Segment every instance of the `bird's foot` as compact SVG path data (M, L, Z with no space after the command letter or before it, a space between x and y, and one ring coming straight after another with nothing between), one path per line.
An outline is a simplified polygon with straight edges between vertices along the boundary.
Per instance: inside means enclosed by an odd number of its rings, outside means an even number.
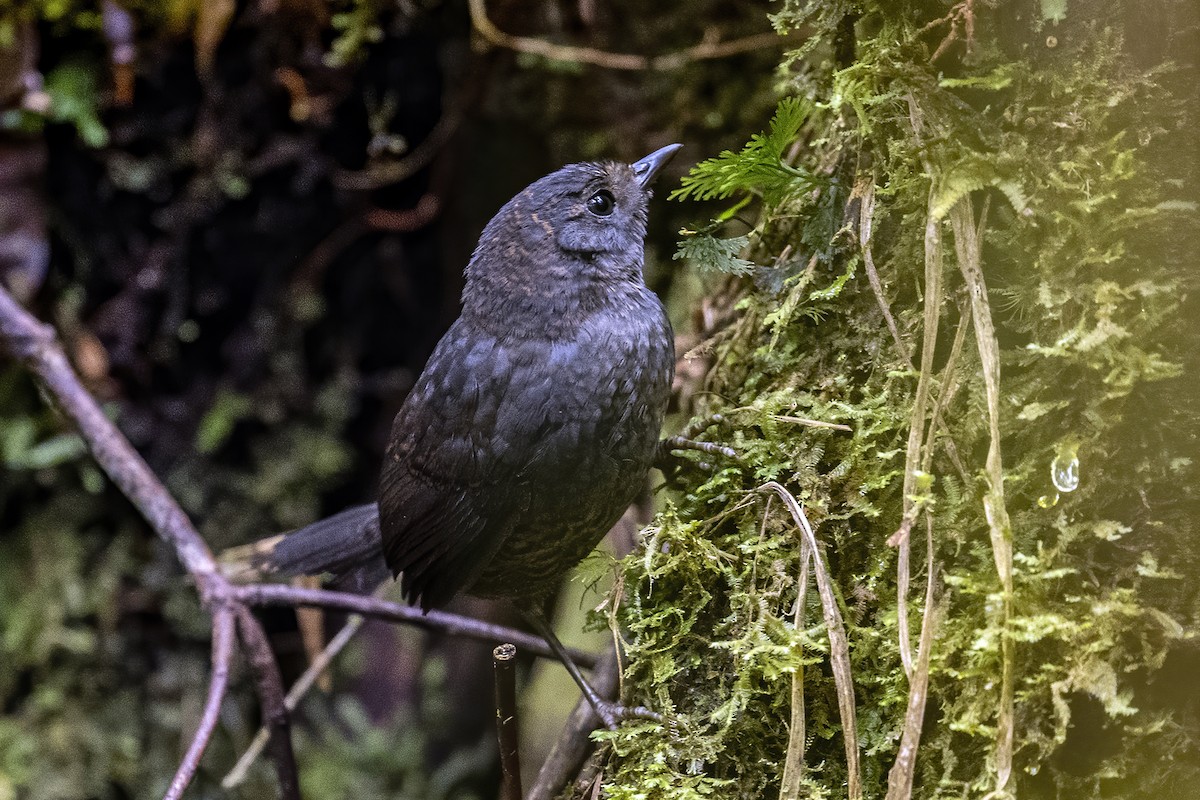
M717 455L730 459L737 459L736 451L727 446L709 442L699 441L678 436L671 436L659 442L659 454L666 454L682 450L693 450L712 455Z
M600 700L592 703L594 710L607 730L616 731L622 722L633 720L647 720L661 723L665 720L662 715L642 706L628 706L605 700Z
M738 459L737 452L730 447L710 442L699 441L695 438L709 427L726 423L724 417L718 413L694 422L677 435L669 437L660 441L655 459L655 465L669 467L678 465L680 451L692 450L732 460ZM712 470L713 466L707 462L700 462L695 465L705 470Z

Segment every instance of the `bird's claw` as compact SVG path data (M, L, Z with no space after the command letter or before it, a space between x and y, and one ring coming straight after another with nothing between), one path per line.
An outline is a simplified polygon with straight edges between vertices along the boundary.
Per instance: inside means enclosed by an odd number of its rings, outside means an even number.
M718 455L728 459L737 460L737 455L736 451L727 446L709 442L698 441L680 436L672 436L661 441L659 447L661 456L679 450L693 450L712 455Z
M655 461L659 464L669 464L678 458L677 451L691 450L736 461L739 457L733 448L719 444L696 440L698 436L710 427L727 423L725 417L720 414L713 414L706 417L695 420L676 435L663 439L659 444ZM706 470L712 470L712 465L706 462L701 462L697 465Z
M663 715L641 706L628 706L608 701L603 701L593 706L603 725L608 731L616 731L622 722L633 720L647 720L662 723L664 719Z

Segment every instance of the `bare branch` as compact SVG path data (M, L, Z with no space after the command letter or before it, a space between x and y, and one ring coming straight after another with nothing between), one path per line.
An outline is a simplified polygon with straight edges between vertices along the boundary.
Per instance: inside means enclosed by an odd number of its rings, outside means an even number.
M83 386L68 361L52 329L29 314L0 285L0 343L36 376L53 402L74 425L103 471L136 507L159 537L169 544L198 589L204 608L213 614L213 671L202 719L166 794L166 800L178 800L194 776L218 721L221 702L227 691L236 629L254 674L264 721L270 731L269 744L284 800L300 800L298 773L289 734L289 708L284 695L282 680L265 632L249 608L255 605L313 606L338 609L491 642L511 641L539 656L554 657L544 639L505 627L441 611L428 612L375 598L322 590L276 585L233 585L221 572L212 553L188 517L154 473ZM569 653L576 663L591 668L597 663L595 655L573 650Z
M989 446L984 470L988 486L983 499L985 518L988 522L994 559L1002 589L1001 619L1003 623L1001 641L1002 675L997 721L996 766L996 795L1004 792L1011 777L1014 744L1015 704L1013 641L1007 630L1012 614L1013 582L1013 557L1012 528L1006 505L1000 425L1001 369L1000 350L992 318L988 292L981 265L982 239L985 217L976 223L972 203L968 194L955 203L950 212L958 263L969 293L976 341L983 373L989 424Z
M510 642L527 651L546 658L557 658L543 638L514 629L439 610L424 612L418 608L372 597L327 590L302 588L279 584L250 584L232 588L235 595L244 602L253 606L314 606L344 610L370 617L408 624L448 634L493 643ZM596 664L597 655L569 648L570 657L580 666L591 668Z
M179 800L198 769L200 760L213 734L219 717L220 707L227 691L234 644L234 611L226 605L216 611L213 622L212 662L213 670L203 714L195 735L165 795L163 800Z
M340 188L355 190L371 190L402 181L430 165L441 150L453 137L466 117L465 110L461 104L456 104L440 118L434 128L426 138L402 159L391 163L376 165L369 169L358 172L342 172L335 175L335 183ZM428 223L423 220L432 221L439 209L431 207L424 209L418 208L398 213L411 215L407 221L413 230ZM370 224L383 220L366 220Z
M196 584L205 607L222 617L226 608L236 620L257 676L261 704L279 733L273 750L284 800L300 800L294 759L287 737L287 713L283 703L282 683L264 632L249 610L234 599L231 584L220 574L212 553L180 506L80 382L57 341L52 328L35 320L0 286L0 341L33 372L63 414L74 424L100 467L142 514L158 536L168 543ZM216 710L228 679L228 624L215 619L213 676L204 718L169 790L168 797L180 795L193 775L216 723Z
M512 35L498 28L488 17L484 0L469 0L469 9L473 27L485 39L496 46L544 57L551 60L591 64L605 68L631 71L676 69L694 61L722 58L737 54L780 45L786 40L775 32L767 32L727 41L704 41L680 51L654 57L632 54L610 52L588 47L561 45L536 38Z
M910 416L909 433L906 449L904 482L902 492L903 511L900 525L887 543L897 548L897 624L900 655L906 676L911 680L913 672L913 658L908 613L908 595L910 579L910 549L909 534L918 512L915 500L918 475L923 448L932 437L926 438L926 423L943 300L942 279L942 244L939 221L934 213L935 188L931 183L926 218L924 244L925 283L924 288L923 333L919 373ZM909 99L910 125L919 139L924 127L922 111L910 94ZM926 169L932 175L932 168L925 158Z
M927 580L924 612L915 667L911 682L900 743L895 761L888 775L888 790L886 800L911 800L914 775L928 693L928 686L934 629L937 623L934 605L935 579L935 567L932 527L932 515L925 509L927 557L926 562Z
M853 190L861 196L859 227L859 243L869 283L901 359L908 365L910 369L914 369L909 349L900 335L897 324L890 310L874 260L871 247L873 232L873 223L875 203L875 181L873 177L867 176Z
M301 676L293 683L285 697L285 704L289 712L294 711L302 699L330 665L335 657L345 648L361 628L365 618L360 615L351 615L344 626L329 641ZM250 744L234 766L222 780L222 787L226 789L234 788L243 782L250 768L265 748L270 738L270 731L264 726L259 729Z
M809 419L791 415L771 415L772 419L779 422L802 425L809 427L821 428L849 432L854 432L852 427L842 424Z
M79 381L56 339L52 328L37 321L14 301L4 288L0 288L0 336L11 352L35 374L64 415L73 422L101 468L138 509L157 534L171 545L184 567L197 581L202 593L215 588L220 578L214 556L186 515L147 465Z
M281 676L265 632L251 611L243 605L236 610L239 633L257 684L265 724L271 732L269 748L274 761L282 800L300 800L298 772L290 739L289 717L285 702Z
M930 22L920 29L920 34L945 24L949 26L948 32L931 57L930 64L934 63L945 53L952 43L961 39L966 43L966 52L970 54L974 40L974 26L975 20L974 7L974 0L962 0L943 17Z

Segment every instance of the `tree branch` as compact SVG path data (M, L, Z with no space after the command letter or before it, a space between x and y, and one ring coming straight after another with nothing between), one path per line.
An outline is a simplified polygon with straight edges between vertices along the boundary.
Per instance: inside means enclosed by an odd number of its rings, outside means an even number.
M630 71L677 69L693 61L723 58L740 53L780 45L786 38L774 32L765 32L727 41L706 40L680 51L652 57L634 54L608 52L594 48L557 44L536 38L512 35L500 29L488 17L484 0L468 0L470 14L473 27L486 40L496 46L540 56L551 60L591 64L605 68Z
M365 618L361 615L349 615L346 623L311 662L302 675L293 683L285 697L285 703L288 710L292 712L318 679L328 668L334 659L348 644L361 628ZM239 785L243 782L250 768L269 742L271 730L261 725L259 730L245 751L221 782L223 788L229 789Z
M163 800L179 800L198 769L200 760L211 738L217 723L221 704L226 694L234 646L234 611L227 606L222 606L215 614L213 624L212 662L213 671L202 717L194 737L165 795Z
M141 513L157 534L171 546L184 567L197 581L202 593L223 582L212 553L186 516L145 462L105 414L99 405L80 383L56 339L52 328L34 319L0 286L0 336L12 354L34 373L63 414L74 423L101 468Z
M39 322L25 310L0 285L0 341L34 373L53 402L76 427L100 467L137 508L158 536L168 543L197 586L204 607L214 614L214 651L213 676L203 721L168 791L167 798L177 797L191 780L216 723L216 709L228 679L229 623L221 620L227 610L234 619L258 678L259 697L265 711L281 733L273 751L284 800L299 800L298 781L290 744L286 739L287 713L282 701L282 683L262 627L246 607L236 598L233 585L221 574L212 553L187 516L154 473L83 386L68 361L51 327Z
M515 629L439 610L424 612L418 608L373 597L320 589L311 589L281 584L248 584L235 587L234 592L241 601L252 606L313 606L347 611L370 617L408 624L427 629L495 644L509 642L531 653L547 658L556 658L543 638ZM578 665L592 669L596 663L597 655L568 648L569 653Z
M290 738L290 725L281 676L265 632L251 611L246 606L239 606L236 611L239 633L256 680L265 726L271 731L268 746L275 764L283 800L299 800L300 796L297 766Z

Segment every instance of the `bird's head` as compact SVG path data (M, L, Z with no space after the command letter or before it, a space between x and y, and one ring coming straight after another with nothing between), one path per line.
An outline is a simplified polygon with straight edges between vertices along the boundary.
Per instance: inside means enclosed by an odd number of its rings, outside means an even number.
M682 146L672 143L631 164L615 162L589 162L568 165L536 181L510 200L486 226L466 272L467 294L483 292L523 296L580 291L626 281L641 281L648 203L654 178Z

